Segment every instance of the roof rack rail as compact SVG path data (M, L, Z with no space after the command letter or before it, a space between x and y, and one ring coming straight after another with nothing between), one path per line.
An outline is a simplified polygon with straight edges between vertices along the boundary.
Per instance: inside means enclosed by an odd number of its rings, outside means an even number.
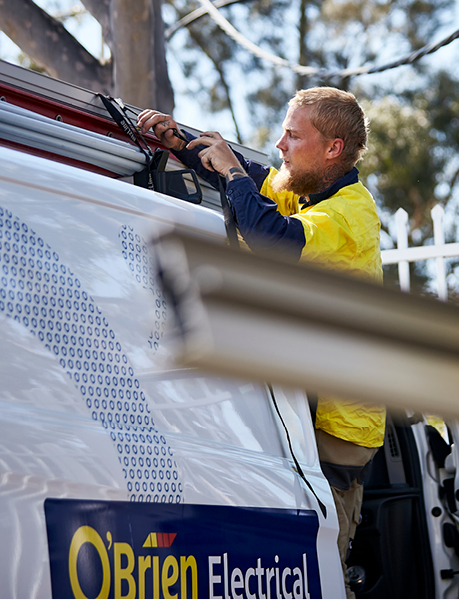
M111 118L97 93L25 68L0 60L0 104L0 144L99 173L107 176L128 178L145 167L145 157ZM219 193L200 179L203 195L203 205L221 212ZM231 142L233 147L250 159L266 165L267 155ZM145 138L153 149L162 146L153 134L146 134ZM177 170L183 167L172 155L166 170ZM200 135L198 130L185 126L193 135ZM124 103L135 112L141 112L137 107Z

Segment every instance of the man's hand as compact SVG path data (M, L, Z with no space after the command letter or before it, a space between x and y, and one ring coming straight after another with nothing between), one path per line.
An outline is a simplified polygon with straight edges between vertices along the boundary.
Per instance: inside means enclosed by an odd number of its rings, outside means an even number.
M142 133L146 133L151 128L156 136L165 147L178 151L183 149L188 143L176 136L175 131L185 139L185 136L179 129L177 124L172 116L152 109L146 109L139 114L137 118L137 126Z
M229 181L236 177L237 173L240 176L247 176L237 158L234 154L231 149L219 133L215 132L204 132L197 138L193 140L187 145L187 149L191 149L202 145L207 146L202 150L198 154L204 167L211 171L214 171L225 177Z
M198 153L204 167L210 171L214 171L225 177L228 183L233 179L248 176L231 149L218 132L204 132L197 138L188 143L176 136L184 136L172 116L152 109L146 109L139 114L137 120L137 126L142 133L146 133L151 128L154 133L165 147L178 151L186 148L190 150L201 145L206 147Z

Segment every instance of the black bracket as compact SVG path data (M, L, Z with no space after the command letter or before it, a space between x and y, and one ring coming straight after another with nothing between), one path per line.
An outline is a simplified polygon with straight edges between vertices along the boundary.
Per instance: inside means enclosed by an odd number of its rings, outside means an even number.
M170 152L166 150L156 149L148 166L140 172L134 174L134 184L149 189L195 204L200 204L202 200L202 191L196 175L195 171L191 169L183 169L175 171L165 171L165 169ZM186 173L190 175L192 181L188 181L189 184L193 183L194 189L190 192L188 189L187 182L185 178Z

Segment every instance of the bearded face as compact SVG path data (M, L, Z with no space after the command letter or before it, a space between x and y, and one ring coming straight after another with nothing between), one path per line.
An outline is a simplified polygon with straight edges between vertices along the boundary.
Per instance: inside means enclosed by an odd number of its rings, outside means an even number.
M288 168L284 162L279 171L272 180L272 189L277 193L285 191L289 191L299 196L306 196L312 193L316 193L324 189L324 172L322 168L292 167Z
M283 124L283 134L276 145L280 152L280 156L283 161L280 171L273 179L272 184L275 192L290 191L300 196L304 196L321 191L326 188L325 181L325 171L328 163L327 156L330 144L313 125L311 119L311 106L304 107L290 107Z

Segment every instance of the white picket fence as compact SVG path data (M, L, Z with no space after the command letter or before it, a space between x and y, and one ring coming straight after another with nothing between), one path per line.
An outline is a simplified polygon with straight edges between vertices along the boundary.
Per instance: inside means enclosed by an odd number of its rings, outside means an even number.
M436 258L436 274L438 290L438 298L443 301L447 301L447 287L445 257L459 256L459 243L445 243L443 222L444 218L444 208L437 204L431 212L433 222L434 240L434 245L414 247L408 248L408 215L406 211L400 208L395 215L397 239L397 249L381 251L383 264L398 264L400 289L404 291L410 291L410 276L409 263Z

